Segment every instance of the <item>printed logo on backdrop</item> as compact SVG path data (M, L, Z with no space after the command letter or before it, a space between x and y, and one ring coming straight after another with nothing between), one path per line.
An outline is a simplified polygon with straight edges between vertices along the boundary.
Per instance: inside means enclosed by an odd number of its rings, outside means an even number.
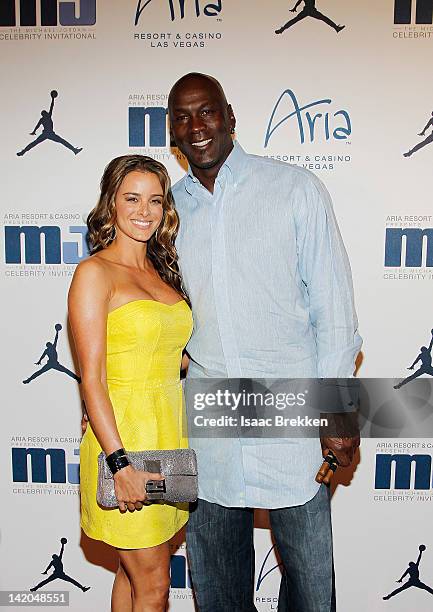
M95 29L91 29L96 23L96 0L28 0L24 2L19 0L2 0L0 4L0 41L46 41L96 39Z
M432 358L433 336L433 328L432 330L429 345L420 347L418 355L413 362L408 368L408 370L414 370L417 365L419 366L414 373L407 377L393 387L397 390L423 375L433 376Z
M399 39L430 40L433 36L433 0L394 0L394 22L393 39Z
M384 254L384 266L383 279L395 281L433 281L433 238L432 215L387 215L386 220Z
M433 142L433 112L431 117L430 117L422 131L417 136L424 138L414 146L402 155L405 157L411 157L415 153L422 149ZM425 137L427 130L428 132L431 128L431 132Z
M79 494L79 446L81 441L80 437L65 435L28 435L16 434L10 438L11 448L11 463L12 467L11 482L11 490L13 495L23 495L37 498L43 496L75 496Z
M55 100L58 96L58 92L55 90L50 91L51 101L49 110L41 110L41 116L30 135L35 136L40 128L43 128L40 134L26 146L21 150L17 152L17 156L22 156L35 147L48 140L62 145L76 155L82 151L82 147L80 148L75 147L59 135L55 133L54 129L53 118L52 119Z
M170 569L170 600L193 600L191 577L187 562L186 551L186 547L185 542L181 544L171 544L170 547L171 552Z
M276 558L276 547L272 546L265 555L257 573L257 579L255 587L255 603L262 610L276 610L278 605L278 592L283 564ZM277 583L275 585L269 577L276 579ZM264 608L265 604L268 607Z
M65 547L68 541L64 536L60 540L60 550L58 554L56 553L52 554L51 559L45 570L41 574L48 574L52 570L51 574L46 578L30 589L31 592L34 592L56 580L64 581L69 583L80 589L83 592L87 592L90 588L90 586L84 586L75 579L65 573L63 556L64 556Z
M432 467L433 441L400 441L378 441L376 445L375 466L373 501L379 503L427 503L433 501L433 472Z
M168 93L131 93L128 98L128 145L134 152L150 156L164 163L171 158L175 158L179 161L185 160L183 156L171 142L168 123Z
M352 123L349 111L341 106L331 98L319 98L312 100L306 100L299 94L290 89L285 89L278 97L271 110L264 137L264 150L274 149L276 153L269 153L265 156L301 166L316 171L320 170L327 171L334 170L337 166L349 164L352 160L351 155L344 150L351 145ZM293 151L303 151L297 155ZM332 146L333 152L328 151ZM334 151L338 146L338 152Z
M43 366L21 382L28 384L40 376L52 370L65 374L79 383L81 383L81 378L74 373L59 362L58 356L57 345L60 331L62 330L62 325L58 322L55 326L55 334L52 342L48 341L39 359L35 364L37 366Z
M330 27L337 33L341 32L345 27L344 25L338 24L317 9L316 4L320 4L315 0L298 0L290 11L292 13L297 13L295 17L291 18L279 28L275 30L275 34L282 34L301 21L307 18L315 19L315 20L320 21ZM301 10L297 12L300 5L303 5ZM322 0L321 5L325 5L325 0Z
M422 543L418 548L419 553L416 561L409 561L405 570L399 579L397 579L397 583L403 583L402 586L394 590L387 595L383 597L383 600L388 600L406 590L412 587L420 589L425 591L431 595L433 595L433 589L422 581L420 579L420 564L423 553L426 551L426 546ZM431 584L433 584L433 576L432 578ZM404 581L407 576L407 579L404 583Z
M133 23L134 27L133 39L143 43L152 48L163 49L171 48L178 49L199 49L222 41L223 36L219 28L221 22L222 0L159 0L135 0L136 6ZM158 30L154 29L158 22Z
M11 212L4 214L4 276L12 280L35 279L39 281L57 278L72 277L76 264L89 255L89 250L87 240L87 227L82 225L82 215L78 213L65 212L51 213L37 212L39 213Z

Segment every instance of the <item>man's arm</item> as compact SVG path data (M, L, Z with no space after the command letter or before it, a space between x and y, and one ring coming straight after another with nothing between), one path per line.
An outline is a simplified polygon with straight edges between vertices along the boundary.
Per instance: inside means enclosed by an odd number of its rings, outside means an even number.
M46 355L47 355L47 351L45 350L37 362L35 362L35 365L41 365L41 362Z
M37 130L41 125L42 123L41 119L40 119L33 130L30 134L33 135L35 135Z
M427 123L425 127L423 129L421 133L419 133L419 136L424 136L426 131L429 127L433 127L433 118L431 118Z
M293 193L296 228L296 235L300 273L308 294L310 318L316 341L317 365L317 377L322 378L349 378L353 376L355 368L355 361L363 341L358 333L358 325L354 302L351 272L347 255L333 210L331 199L325 187L315 175L301 173L298 178L298 184ZM321 438L323 448L331 449L341 465L348 466L359 443L359 436L349 437L338 436ZM323 406L323 412L332 411L334 406Z
M56 98L52 97L50 107L48 113L50 117L52 117L53 107L54 107L55 99Z
M49 564L44 572L41 573L45 575L46 573L47 575L48 570L53 566L53 564L51 560L50 564Z
M54 348L57 348L57 344L59 335L59 332L56 328L56 332L55 337L53 343Z
M406 575L408 575L409 572L408 571L407 569L397 582L401 583Z
M421 356L419 354L418 356L412 364L407 368L411 370L415 368L413 367L421 360Z
M298 0L293 9L291 9L291 12L296 12L297 10L297 9L302 2L304 0Z

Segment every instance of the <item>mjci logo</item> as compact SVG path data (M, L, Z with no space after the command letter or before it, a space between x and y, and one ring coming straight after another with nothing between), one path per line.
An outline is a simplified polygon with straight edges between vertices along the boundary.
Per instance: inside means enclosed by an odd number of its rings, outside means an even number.
M39 0L21 0L18 4L18 0L1 0L0 7L0 27L5 27L26 26L30 27L39 25L44 26L93 26L96 22L96 0L80 0L79 4L77 1ZM37 3L39 8L40 18L40 23L37 22ZM19 17L17 20L17 4L19 7Z
M412 24L412 0L395 0L394 9L394 24ZM416 0L415 19L415 24L432 24L433 20L433 0Z
M8 225L4 226L5 234L5 264L41 264L42 258L42 236L44 240L44 248L45 264L76 264L89 255L89 250L87 242L87 236L88 230L86 226L69 226L69 232L80 236L77 241L64 240L62 234L62 228L56 225L40 226L29 226Z
M400 267L402 266L411 268L418 267L422 267L425 259L425 267L433 267L433 228L386 228L385 243L385 259L384 263L385 267ZM405 248L404 260L403 257L403 245Z

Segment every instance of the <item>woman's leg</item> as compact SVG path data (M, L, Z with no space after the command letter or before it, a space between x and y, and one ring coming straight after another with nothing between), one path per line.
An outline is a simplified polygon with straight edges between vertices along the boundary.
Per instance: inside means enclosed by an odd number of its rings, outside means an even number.
M132 612L165 612L168 600L170 581L169 567L170 563L170 551L168 541L155 547L133 550L118 550L122 566L130 582L132 598Z
M132 612L132 600L131 585L128 577L120 561L119 562L119 566L115 578L112 591L111 604L111 612Z

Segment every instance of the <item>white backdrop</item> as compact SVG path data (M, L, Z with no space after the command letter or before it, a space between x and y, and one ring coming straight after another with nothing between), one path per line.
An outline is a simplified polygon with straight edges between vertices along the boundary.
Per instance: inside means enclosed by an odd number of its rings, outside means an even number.
M80 536L77 471L79 439L80 398L77 384L67 373L51 370L27 384L21 383L41 367L34 364L54 337L54 324L61 323L57 348L59 363L76 372L69 344L66 320L66 293L76 261L85 255L82 228L97 196L99 179L107 162L117 155L135 152L149 154L166 163L174 182L184 171L169 143L164 118L168 89L179 76L191 70L210 73L221 81L238 119L236 136L246 151L312 167L330 190L352 266L360 328L364 340L361 376L402 378L422 345L429 342L433 319L431 308L433 254L432 229L426 234L422 261L405 260L404 246L401 265L385 267L385 228L412 230L411 241L419 240L413 229L433 228L430 189L433 146L427 145L407 159L402 154L424 139L418 135L432 115L433 85L430 76L433 25L417 23L415 0L409 24L394 24L394 0L349 3L343 0L317 0L317 8L345 28L338 34L324 22L308 17L278 36L273 31L294 16L286 0L267 2L240 0L105 1L47 2L31 16L32 2L23 3L1 0L0 29L2 94L3 248L2 277L3 415L1 433L1 590L25 590L37 584L53 553L59 552L61 536L68 538L64 556L65 572L91 589L86 593L57 580L44 589L70 590L70 610L108 610L114 563L104 547ZM387 602L381 598L392 590L410 560L416 561L419 544L427 545L420 567L420 580L433 587L433 539L428 521L431 517L431 489L416 490L412 480L403 491L394 489L394 471L390 490L375 489L376 454L432 455L431 442L418 440L410 450L399 441L364 440L355 470L341 471L333 502L338 608L341 612L432 610L433 598L427 591L411 588ZM266 556L272 545L265 516L256 517L257 607L261 612L276 610L279 576L274 556ZM46 140L21 156L15 155L37 137L30 135L44 109L49 110L51 90L58 92L53 113L54 132L82 151L76 154L60 143ZM185 547L180 541L173 564L171 610L193 610L185 562ZM53 449L51 467L44 471L43 452L35 450L27 465L20 449ZM418 0L418 20L423 9L430 21L432 1ZM412 4L395 0L401 9Z

